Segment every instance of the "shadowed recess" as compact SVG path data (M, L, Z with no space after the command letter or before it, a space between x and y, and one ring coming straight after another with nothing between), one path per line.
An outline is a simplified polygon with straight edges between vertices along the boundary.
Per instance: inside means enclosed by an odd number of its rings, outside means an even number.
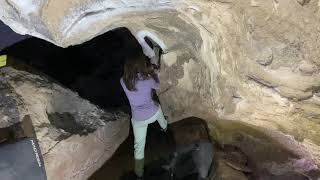
M9 55L12 66L18 66L23 63L28 65L40 72L49 76L70 89L79 93L80 96L103 108L108 109L124 107L128 107L128 103L120 84L119 80L123 72L123 65L126 57L130 57L132 53L143 53L140 45L128 29L124 28L119 28L108 32L80 45L62 48L40 39L36 38L30 38L17 43L3 50L1 53Z

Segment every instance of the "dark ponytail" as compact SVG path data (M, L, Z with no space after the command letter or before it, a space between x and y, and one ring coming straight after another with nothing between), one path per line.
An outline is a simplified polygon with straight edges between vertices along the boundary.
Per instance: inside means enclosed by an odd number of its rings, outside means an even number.
M135 91L137 90L135 86L137 81L140 80L145 80L151 78L153 78L156 82L160 82L159 81L151 63L149 58L147 58L144 54L140 53L134 53L127 57L125 61L123 79L125 86L126 84L127 89L131 91Z

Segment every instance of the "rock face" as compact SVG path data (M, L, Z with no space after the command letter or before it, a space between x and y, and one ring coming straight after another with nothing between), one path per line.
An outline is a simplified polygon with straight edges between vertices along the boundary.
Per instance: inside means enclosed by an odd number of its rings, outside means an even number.
M267 129L260 128L237 121L227 120L217 120L209 124L212 134L211 136L218 142L223 151L217 149L215 156L218 162L217 173L223 179L234 179L238 175L240 180L243 175L241 172L245 172L250 178L248 179L291 179L302 180L308 177L311 179L316 179L320 177L317 165L315 163L312 159L312 155L298 143L278 132L273 132ZM223 159L221 161L221 153L225 154ZM233 172L232 169L238 171L240 172Z
M7 105L2 108L1 127L5 127L20 121L27 115L29 115L33 123L38 138L45 163L48 179L75 180L86 179L108 159L128 135L129 119L128 115L121 112L107 112L100 109L79 97L77 94L57 84L46 78L23 71L19 71L11 68L4 68L0 70L1 77L1 92L2 104ZM10 116L5 112L11 112Z
M9 0L0 2L0 18L7 24L16 31L23 34L30 34L45 39L63 47L81 43L109 30L118 27L128 27L135 35L141 30L150 31L157 35L167 45L166 53L163 57L163 66L161 72L162 86L160 96L163 105L163 109L171 121L175 121L191 115L208 116L217 116L223 119L230 119L240 121L268 131L270 137L274 137L279 142L285 139L282 145L293 151L302 149L310 154L310 159L320 165L320 75L319 24L320 16L319 6L317 1L300 0L296 1L288 0L245 0L241 1L229 0L210 1L202 0L180 0L176 1L148 0L142 2L138 0L127 1L65 0L29 1ZM298 144L298 149L292 144Z

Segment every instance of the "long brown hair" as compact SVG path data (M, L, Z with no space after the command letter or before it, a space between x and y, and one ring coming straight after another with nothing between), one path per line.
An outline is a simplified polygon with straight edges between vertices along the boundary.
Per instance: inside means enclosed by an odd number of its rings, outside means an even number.
M152 78L157 82L159 81L153 69L149 59L143 54L141 53L133 53L135 54L131 54L131 56L126 58L125 64L124 67L124 71L123 80L128 90L132 91L136 91L137 90L135 86L137 81L140 80L145 80L151 78Z

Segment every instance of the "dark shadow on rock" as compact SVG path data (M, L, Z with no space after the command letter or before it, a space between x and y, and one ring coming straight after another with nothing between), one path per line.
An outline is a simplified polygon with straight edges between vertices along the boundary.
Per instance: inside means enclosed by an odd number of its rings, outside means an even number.
M168 171L161 167L164 166L169 162L163 159L159 159L161 160L154 161L150 163L146 166L144 176L144 180L197 180L198 176L199 175L195 173L191 173L187 175L186 175L182 178L180 178L172 176L171 175ZM122 180L136 180L136 177L133 171L131 171L126 173L119 179Z
M2 128L0 128L0 143L8 142L9 143L15 142L21 139L26 138L35 138L36 136L33 125L31 119L29 115L26 115L22 120L21 122L15 123L12 125L8 127Z
M21 97L16 94L14 90L10 85L4 78L0 77L0 123L0 127L6 127L19 122L20 118L20 115L18 107L22 102Z
M72 114L67 112L63 113L59 113L55 112L56 113L47 113L50 123L57 128L63 129L65 131L72 134L86 135L95 131L96 129L90 126L86 127L78 123Z

